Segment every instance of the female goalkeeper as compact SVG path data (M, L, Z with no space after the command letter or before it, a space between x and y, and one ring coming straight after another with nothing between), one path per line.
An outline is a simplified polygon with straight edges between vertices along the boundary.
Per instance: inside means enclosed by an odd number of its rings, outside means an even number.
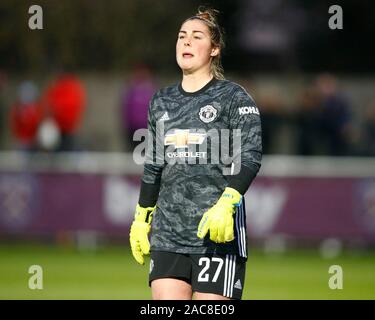
M176 60L182 71L182 81L158 91L151 100L148 116L149 139L139 200L130 233L130 240L133 256L138 263L144 264L144 255L151 253L149 280L153 299L241 299L245 277L247 255L245 205L243 196L259 171L262 155L260 115L253 99L240 85L224 79L220 59L224 44L221 30L217 22L215 10L199 10L197 14L185 20L179 30L176 46ZM148 235L151 229L151 251Z

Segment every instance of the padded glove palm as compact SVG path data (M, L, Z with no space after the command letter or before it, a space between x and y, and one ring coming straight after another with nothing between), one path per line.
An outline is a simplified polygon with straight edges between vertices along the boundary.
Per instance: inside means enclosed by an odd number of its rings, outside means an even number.
M233 215L236 211L236 207L240 205L242 197L240 193L236 190L232 188L227 187L224 191L222 195L214 206L205 212L199 224L198 228L197 237L203 239L206 235L209 230L210 232L210 239L217 243L222 243L232 241L234 238L234 222Z
M150 251L150 244L148 239L148 235L150 231L151 227L152 216L156 206L144 208L137 204L136 208L135 217L130 230L130 242L132 253L135 259L139 264L144 265L144 255L148 255Z

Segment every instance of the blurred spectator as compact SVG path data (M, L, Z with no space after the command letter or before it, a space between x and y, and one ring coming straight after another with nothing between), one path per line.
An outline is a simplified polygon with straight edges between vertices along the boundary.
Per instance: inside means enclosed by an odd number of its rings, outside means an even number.
M320 121L320 132L323 140L322 141L325 145L326 153L333 156L344 155L348 154L349 150L349 144L351 132L351 112L348 99L339 91L336 78L333 75L325 73L318 76L316 80L316 87L318 91L321 111Z
M55 120L50 117L45 117L40 124L38 129L37 136L38 148L42 151L58 151L61 146L61 133L59 128Z
M130 80L128 85L124 87L121 98L121 123L124 139L125 149L132 151L139 141L133 141L133 135L136 130L142 128L147 128L147 114L150 101L157 88L157 86L150 68L144 64L137 64L134 68L130 77Z
M362 150L363 148L363 155L368 156L375 156L375 100L372 100L369 104L366 110L363 128L363 137L362 141L363 145Z
M35 84L29 80L21 83L18 89L18 100L10 107L10 121L11 131L18 143L20 143L22 149L29 150L35 150L36 146L36 136L39 125L42 119L42 108L37 100L38 90Z
M319 122L321 110L319 108L317 92L313 87L308 87L303 90L298 100L298 104L297 113L295 118L297 127L297 153L301 155L313 155L317 153L319 142L319 138L320 126Z
M80 124L83 112L85 108L86 100L86 95L84 87L80 80L75 75L63 73L59 76L56 81L49 86L43 98L42 98L46 121L48 121L45 127L48 128L52 128L54 122L56 123L60 132L60 144L57 149L57 151L71 151L76 149L76 142L75 136ZM54 130L47 129L46 131L55 134Z
M6 126L5 119L6 117L4 97L3 94L5 89L3 88L5 87L7 78L5 73L4 72L0 70L0 150L4 148L5 141L5 130Z
M273 88L269 88L266 93L260 95L257 99L257 103L260 107L262 118L262 137L263 153L268 154L280 152L277 147L279 141L281 129L285 119L282 111L283 107L280 94Z

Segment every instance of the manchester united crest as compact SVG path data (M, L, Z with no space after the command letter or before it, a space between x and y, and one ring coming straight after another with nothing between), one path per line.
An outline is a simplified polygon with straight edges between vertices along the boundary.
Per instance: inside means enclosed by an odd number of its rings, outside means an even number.
M200 108L199 114L200 120L204 122L205 123L209 123L216 119L217 115L217 109L215 108L211 105L207 105L205 106Z

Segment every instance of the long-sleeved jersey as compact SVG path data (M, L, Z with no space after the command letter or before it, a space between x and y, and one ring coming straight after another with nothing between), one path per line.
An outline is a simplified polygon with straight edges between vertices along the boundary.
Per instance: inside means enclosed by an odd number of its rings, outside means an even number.
M241 172L241 166L259 170L262 154L260 114L255 102L243 87L230 81L213 79L201 89L193 93L185 92L180 83L159 90L153 97L149 107L148 120L149 136L146 161L142 181L147 184L160 184L160 190L153 218L151 232L151 250L155 250L194 254L213 253L229 253L247 257L245 204L244 200L235 213L235 240L224 244L217 244L211 241L208 236L202 240L197 237L197 228L203 213L215 204L233 176Z

